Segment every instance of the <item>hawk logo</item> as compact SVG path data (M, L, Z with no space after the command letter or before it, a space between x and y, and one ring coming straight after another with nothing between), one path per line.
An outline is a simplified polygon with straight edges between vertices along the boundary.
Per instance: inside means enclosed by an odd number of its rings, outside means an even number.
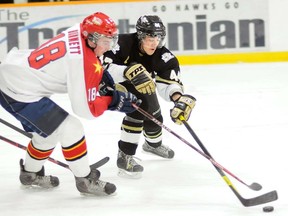
M165 52L167 53L162 54L161 58L166 64L170 59L174 58L174 55L170 54L172 53Z

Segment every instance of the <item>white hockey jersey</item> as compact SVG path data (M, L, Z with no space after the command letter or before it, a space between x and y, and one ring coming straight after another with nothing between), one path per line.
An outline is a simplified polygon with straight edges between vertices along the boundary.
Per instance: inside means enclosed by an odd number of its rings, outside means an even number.
M77 24L58 35L34 50L19 50L15 48L10 51L5 59L0 66L0 90L15 100L28 103L37 101L43 97L49 97L56 93L68 93L73 111L79 116L88 119L101 115L108 107L112 99L110 96L99 96L98 91L98 86L102 78L103 70L101 63L92 50L86 46L85 41L81 35L81 24Z

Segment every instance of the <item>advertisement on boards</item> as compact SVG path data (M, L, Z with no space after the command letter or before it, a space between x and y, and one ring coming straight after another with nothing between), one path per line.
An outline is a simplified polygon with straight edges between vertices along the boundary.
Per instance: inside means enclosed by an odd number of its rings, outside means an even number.
M58 34L65 29L81 21L87 16L98 11L105 13L113 18L117 24L119 29L119 33L128 33L135 32L135 25L137 20L141 15L148 14L158 15L162 20L166 27L167 33L166 42L166 46L176 54L187 55L195 54L234 53L262 51L269 51L269 45L268 0L240 0L236 1L191 0L187 1L160 1L109 3L70 4L68 3L31 6L27 4L21 6L5 7L5 5L1 5L0 10L0 61L13 47L17 47L21 49L33 49L54 36Z

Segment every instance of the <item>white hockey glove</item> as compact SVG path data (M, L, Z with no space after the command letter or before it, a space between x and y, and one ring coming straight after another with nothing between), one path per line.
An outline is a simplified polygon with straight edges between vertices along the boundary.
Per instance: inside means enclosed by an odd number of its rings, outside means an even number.
M175 103L174 108L170 110L170 115L171 117L173 122L180 125L182 124L182 119L181 121L180 116L183 116L186 122L189 118L193 108L194 108L196 100L193 96L189 95L182 95L178 100L173 103Z
M131 82L135 87L137 91L143 94L148 94L150 95L155 92L156 86L151 76L146 69L142 64L134 64L132 65L127 67L124 71L124 77L131 81Z

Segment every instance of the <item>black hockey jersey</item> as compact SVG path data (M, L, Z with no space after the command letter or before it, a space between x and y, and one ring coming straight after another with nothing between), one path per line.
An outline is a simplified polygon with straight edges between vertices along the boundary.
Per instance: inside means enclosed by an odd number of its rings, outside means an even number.
M123 72L127 66L128 66L132 63L140 63L143 65L156 81L157 87L159 93L165 100L170 101L170 96L175 92L183 93L183 87L182 83L180 79L180 70L179 63L176 57L164 46L160 48L157 48L153 55L148 55L141 52L139 44L140 42L137 36L137 33L133 33L129 34L120 34L117 46L113 50L109 51L104 54L104 63L111 63L111 67L109 66L109 71L113 77L118 81L119 76L123 77Z

